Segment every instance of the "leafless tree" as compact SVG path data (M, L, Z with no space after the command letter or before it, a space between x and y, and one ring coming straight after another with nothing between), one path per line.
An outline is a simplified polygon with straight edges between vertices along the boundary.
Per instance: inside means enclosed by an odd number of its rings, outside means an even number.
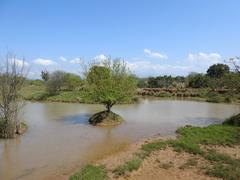
M24 60L18 60L15 55L8 53L4 59L0 60L1 65L0 70L0 137L5 138L11 138L15 136L15 134L20 134L21 128L21 123L19 119L18 118L18 114L21 107L20 103L18 100L19 95L19 91L22 87L26 76L25 65L26 64Z
M233 66L234 71L240 74L240 57L238 56L234 57L229 59L229 63Z

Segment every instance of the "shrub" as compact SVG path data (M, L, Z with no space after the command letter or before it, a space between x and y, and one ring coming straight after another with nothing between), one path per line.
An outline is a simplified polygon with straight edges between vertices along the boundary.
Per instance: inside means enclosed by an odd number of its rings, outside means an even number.
M236 115L231 117L222 123L225 124L236 126L240 126L240 113Z

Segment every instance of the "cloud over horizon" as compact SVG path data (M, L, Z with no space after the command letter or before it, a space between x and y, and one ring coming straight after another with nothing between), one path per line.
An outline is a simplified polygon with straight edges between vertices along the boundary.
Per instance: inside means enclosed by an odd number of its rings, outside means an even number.
M148 49L145 49L143 50L145 54L146 54L150 57L161 59L168 59L168 56L164 54L162 54L158 52L154 52Z
M37 60L36 58L33 62L38 65L47 66L58 64L54 61L49 59L45 59L39 58Z
M182 58L182 60L178 60L173 61L170 59L167 61L155 61L149 57L143 57L131 59L125 59L128 66L132 72L141 77L153 76L166 75L171 75L175 76L180 75L185 76L192 72L205 73L208 67L213 64L220 63L224 63L222 56L218 53L209 52L211 53L201 52L193 53L189 52L191 53L186 54L185 58ZM32 62L37 65L42 65L40 66L35 66L34 69L39 71L42 69L41 66L48 66L48 69L51 71L59 69L70 72L79 72L79 66L75 65L84 63L83 58L76 57L70 60L63 56L60 56L56 62L50 59L46 59L38 58ZM105 54L100 54L93 57L94 60L100 62L108 58ZM159 54L157 56L155 52L149 51L153 54L158 57L160 57ZM50 66L54 64L56 66ZM147 52L145 48L146 53Z

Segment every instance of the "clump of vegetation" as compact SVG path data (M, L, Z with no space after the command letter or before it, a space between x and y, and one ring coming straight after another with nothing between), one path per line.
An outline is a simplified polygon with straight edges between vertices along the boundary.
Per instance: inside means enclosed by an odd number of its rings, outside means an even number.
M221 178L225 180L239 180L240 178L240 166L235 166L227 164L214 164L213 166L209 167L207 167L206 174L210 176Z
M218 93L213 92L209 92L207 95L207 99L206 100L207 102L218 103L222 101L221 98Z
M94 125L105 126L111 125L115 125L119 124L123 121L122 117L115 113L106 111L102 111L102 112L97 113L92 116L89 120L90 123Z
M84 167L78 172L71 176L70 176L69 180L106 180L108 179L107 174L107 172L104 166L97 166L91 165L87 165Z
M106 113L110 113L113 105L123 102L128 101L133 99L136 93L137 87L137 83L134 77L131 73L127 67L125 62L119 59L112 60L109 58L99 64L95 63L91 64L89 68L87 68L86 72L87 90L89 97L95 102L105 105L106 109L106 112L103 112L103 116L98 114L99 119L94 122L100 122L99 118L104 117ZM110 115L107 117L115 116L114 114Z
M171 97L173 95L171 93L167 92L161 92L156 95L158 97Z
M53 73L49 74L46 82L46 86L48 93L52 95L57 94L61 91L65 90L66 91L71 91L75 90L80 87L81 87L82 83L82 81L80 77L76 75L71 73L67 73L63 71L54 71ZM43 77L45 81L47 79Z
M122 165L118 166L113 172L115 175L120 176L126 174L127 172L131 172L138 169L140 166L142 162L142 159L138 157L135 157L131 160L126 162Z
M240 113L238 114L233 116L228 119L227 120L222 123L225 124L236 126L240 126Z
M165 141L167 142L163 141L157 141L153 142L142 145L141 150L144 150L142 151L150 153L157 150L163 150L167 147L167 143L169 142Z

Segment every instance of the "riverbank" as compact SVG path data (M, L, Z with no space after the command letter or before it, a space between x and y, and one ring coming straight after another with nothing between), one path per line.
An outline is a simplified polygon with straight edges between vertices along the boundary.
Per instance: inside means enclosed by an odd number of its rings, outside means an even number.
M173 99L180 99L198 101L218 103L229 103L240 104L240 92L233 92L225 90L218 90L214 91L209 89L203 88L195 89L189 88L181 89L147 88L137 90L139 95L130 102L121 102L124 103L134 103L138 102L138 99L143 98L151 98L168 99L172 100ZM84 90L66 91L61 91L57 94L51 95L47 92L44 85L28 85L23 88L20 93L22 99L30 101L53 102L77 103L85 103L92 104L96 103L89 98Z
M230 179L237 180L240 176L240 127L237 127L225 125L209 125L211 126L201 128L197 127L188 126L178 129L176 138L171 137L165 138L158 136L144 140L132 145L122 152L110 156L101 160L99 160L90 165L85 166L81 170L70 177L71 180L84 179L90 179L94 176L94 179L126 179L131 180L140 179L150 179L152 180L161 178L162 179Z

